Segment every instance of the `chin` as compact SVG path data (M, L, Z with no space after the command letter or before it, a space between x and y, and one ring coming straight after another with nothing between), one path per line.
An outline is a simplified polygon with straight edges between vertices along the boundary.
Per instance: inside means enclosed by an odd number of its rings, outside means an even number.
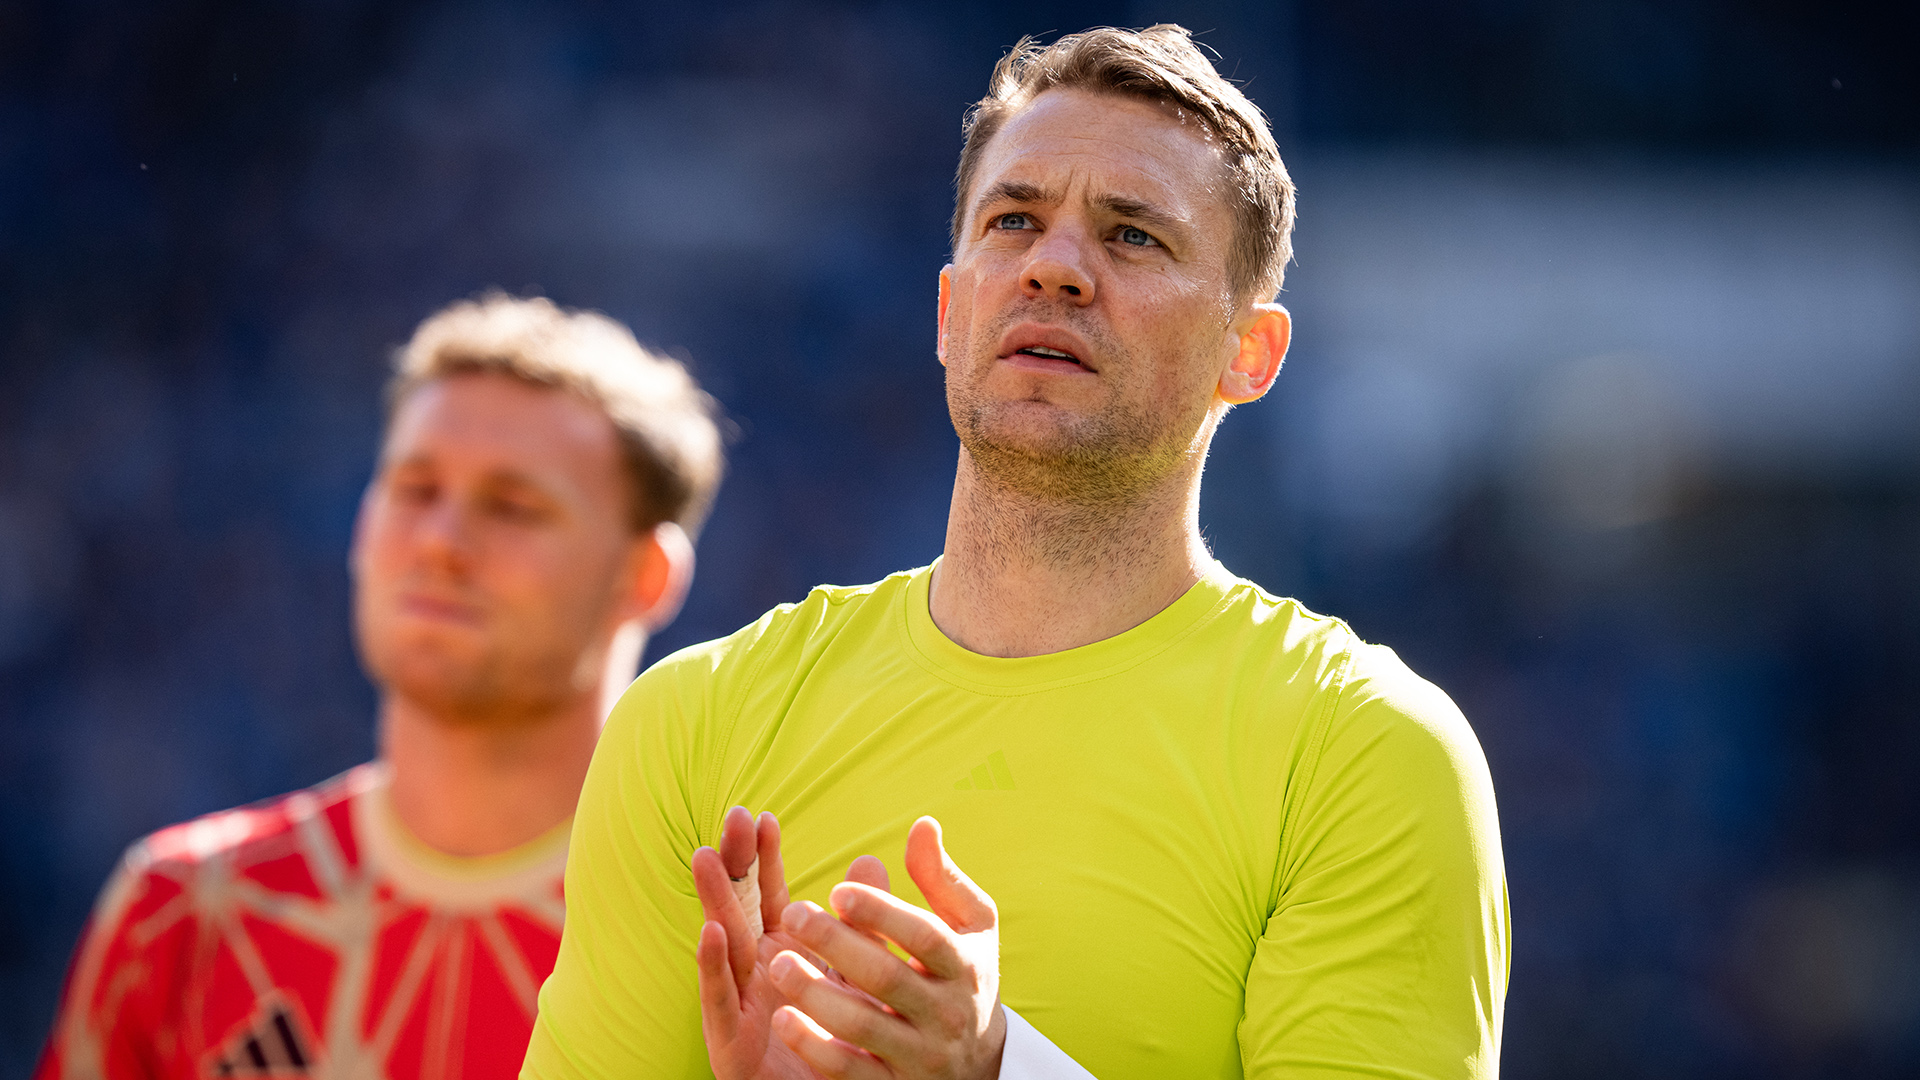
M437 709L464 707L464 703L481 703L498 696L484 666L459 663L446 663L444 659L415 656L390 668L384 681L385 688L401 697Z
M387 653L396 667L414 670L437 670L452 673L480 672L498 663L497 650L471 632L430 625L405 628L394 636Z
M531 657L478 648L417 647L396 651L378 671L376 680L384 691L424 709L443 722L464 726L516 726L547 715L581 693L569 681L570 668L555 657Z
M386 648L368 650L367 664L369 672L384 691L438 709L449 703L488 697L499 663L489 650L476 647L474 643L449 641L443 634L398 634L399 640L384 643Z
M1049 403L1020 401L981 406L971 409L963 422L956 422L962 441L971 449L1040 459L1068 457L1088 443L1084 421Z
M511 693L492 680L450 679L431 677L411 677L396 680L388 685L388 690L426 713L443 726L467 729L501 729L525 726L548 715L559 702L552 697Z
M1163 480L1180 462L1179 448L1152 438L1149 426L1127 417L1088 418L1069 415L1055 406L1020 401L975 410L960 429L962 442L979 471L1014 489L1065 503L1102 504L1131 499Z
M977 412L968 432L961 439L977 457L984 455L1024 462L1029 466L1074 473L1085 471L1104 472L1153 456L1153 442L1143 432L1127 425L1111 423L1111 418L1078 416L1050 404L1016 401Z

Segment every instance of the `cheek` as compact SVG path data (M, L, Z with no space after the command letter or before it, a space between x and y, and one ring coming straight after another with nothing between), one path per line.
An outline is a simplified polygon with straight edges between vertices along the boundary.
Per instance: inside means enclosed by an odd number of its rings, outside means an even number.
M1138 318L1132 320L1130 339L1144 343L1143 354L1160 358L1150 383L1155 394L1173 402L1204 394L1214 385L1237 351L1237 342L1221 329L1227 322L1213 296L1201 289L1168 287L1151 301L1133 306ZM1130 337L1123 329L1122 339Z
M476 567L481 575L490 579L504 591L535 596L555 593L562 589L567 578L569 556L577 554L558 537L519 530L503 530L487 539L483 548L476 552ZM572 571L576 576L582 568L576 563Z
M949 371L955 370L956 361L972 360L972 345L977 336L974 321L974 305L970 297L955 296L949 306L943 342L944 362Z
M404 562L408 532L403 518L389 509L374 508L365 513L357 524L353 543L352 566L357 576L364 578L382 578L392 575L395 567Z
M991 255L984 255L970 259L966 269L953 273L948 312L949 331L957 330L963 335L969 333L976 321L990 319L1018 292L1018 269Z
M491 562L495 588L530 617L580 633L587 628L582 623L594 621L608 601L613 580L618 571L618 554L604 545L584 543L578 536L524 535L503 541Z

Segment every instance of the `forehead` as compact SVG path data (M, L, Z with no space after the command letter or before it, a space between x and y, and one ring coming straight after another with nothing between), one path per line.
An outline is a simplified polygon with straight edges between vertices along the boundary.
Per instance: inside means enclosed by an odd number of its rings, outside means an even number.
M466 373L435 379L412 391L396 408L386 439L383 456L389 461L430 460L440 464L511 470L531 475L552 474L580 482L615 477L619 464L619 444L611 422L595 405L565 390L536 386L504 374Z
M1170 106L1131 96L1069 88L1045 91L1007 120L985 148L970 198L1001 182L1032 182L1072 197L1076 194L1116 195L1142 200L1197 216L1226 208L1222 195L1225 159L1207 128L1194 118L1183 118Z

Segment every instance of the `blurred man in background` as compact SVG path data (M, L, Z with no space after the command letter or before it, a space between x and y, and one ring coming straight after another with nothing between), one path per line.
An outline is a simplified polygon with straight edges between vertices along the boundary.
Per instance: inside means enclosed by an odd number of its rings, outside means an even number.
M651 1076L988 1077L1032 1073L1038 1033L1098 1077L1494 1077L1507 972L1505 883L1491 783L1479 745L1454 703L1385 648L1230 573L1209 554L1197 522L1203 461L1223 415L1269 390L1290 341L1289 315L1273 302L1288 256L1294 192L1264 117L1174 25L1139 31L1098 30L1012 51L970 117L957 177L952 264L940 275L938 352L961 448L941 560L863 588L824 587L730 637L668 658L634 684L611 719L583 791L568 878L569 922L522 1075L533 1078ZM838 877L855 854L891 849L907 837L901 895L872 864Z
M603 316L497 294L453 305L425 321L398 357L384 447L356 523L351 556L357 646L380 695L380 757L311 789L166 829L134 845L106 887L77 950L38 1077L508 1077L517 1071L533 1021L536 991L552 966L562 926L562 877L572 813L606 710L635 674L647 635L676 614L693 572L691 536L712 503L723 465L714 406L679 363L648 353L623 326Z

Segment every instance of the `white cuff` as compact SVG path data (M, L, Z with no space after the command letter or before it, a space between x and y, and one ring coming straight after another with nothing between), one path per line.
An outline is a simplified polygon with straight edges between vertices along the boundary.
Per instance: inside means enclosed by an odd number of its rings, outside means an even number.
M1092 1074L1056 1046L1040 1032L1011 1009L1001 1005L1006 1021L1006 1038L998 1080L1094 1080Z

